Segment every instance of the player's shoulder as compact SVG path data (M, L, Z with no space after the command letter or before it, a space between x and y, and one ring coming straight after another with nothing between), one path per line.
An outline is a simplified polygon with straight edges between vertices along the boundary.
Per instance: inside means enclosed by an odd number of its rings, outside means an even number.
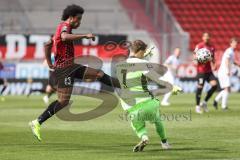
M57 28L59 28L63 26L64 25L66 24L64 22L60 22L59 24L58 22Z
M204 45L204 42L199 42L196 46L196 48L200 48L199 49L204 47L205 43Z
M172 60L176 59L176 56L172 55L171 55L166 59Z
M215 46L211 43L209 43L208 46L208 48L212 49L210 50L215 50Z
M164 63L168 63L174 60L174 56L173 55L169 55L171 56L168 56Z
M214 48L214 45L211 43L200 42L195 46L199 48L199 49L202 48L209 47L210 48Z
M215 52L215 48L213 44L211 43L207 43L201 42L199 45L198 49L205 48L209 50L212 54Z
M65 26L69 26L69 24L63 21L63 22L58 23L58 27Z
M234 50L230 47L226 49L224 53L225 54L233 54L234 52Z
M134 57L135 58L130 57L132 58L129 58L123 61L116 63L116 65L115 65L118 70L120 70L124 68L128 69L127 68L136 66L136 64L140 64L140 63L144 64L149 63L147 60L136 58Z
M170 57L170 59L174 57L173 56L172 54L168 56L167 57L168 60Z
M205 43L201 42L197 44L196 45L194 51L195 52L196 52L200 49L204 48L204 44Z
M70 30L70 25L68 23L64 22L60 22L57 27L59 30L61 32Z
M227 48L225 51L225 53L230 51L230 48Z

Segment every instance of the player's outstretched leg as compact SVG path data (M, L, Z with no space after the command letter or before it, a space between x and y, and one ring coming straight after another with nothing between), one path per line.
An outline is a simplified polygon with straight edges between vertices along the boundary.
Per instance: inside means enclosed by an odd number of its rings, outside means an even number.
M131 125L133 129L136 133L137 135L141 140L135 147L134 145L133 152L139 152L143 151L144 147L148 144L149 140L148 136L147 135L147 131L145 127L145 122L143 118L142 120L141 111L140 113L138 109L137 110L129 111L129 117L131 120Z
M212 86L210 90L208 91L206 96L204 100L206 103L208 101L216 90L217 89L217 85L213 85L215 86Z
M145 147L148 143L149 141L148 136L144 135L143 135L140 142L135 146L134 145L133 152L142 152Z
M4 84L0 92L1 98L0 99L2 102L5 101L5 96L4 98L3 93L7 87L8 86ZM1 78L0 80L0 86L1 84ZM2 82L2 84L3 84L3 83Z
M207 93L207 94L204 100L201 104L200 106L203 108L204 112L208 112L209 111L207 107L207 102L211 97L215 91L216 91L217 87L216 81L212 82L214 83L210 89Z
M61 106L57 100L53 102L52 102L44 112L36 119L30 122L29 121L29 125L31 128L33 134L39 141L43 140L41 139L40 130L41 124L51 117L51 116L55 114L58 109L59 111L60 106Z
M200 106L201 95L203 87L202 86L198 86L197 88L196 95L196 108L195 109L196 113L202 114L203 113Z
M71 98L72 87L68 88L59 88L58 91L58 100L55 101L51 103L48 107L37 119L30 122L29 121L29 125L31 128L33 135L40 141L42 140L40 132L40 128L43 123L59 111L63 108L69 104L70 96Z
M49 103L49 99L53 94L55 91L55 89L52 89L54 88L49 85L47 85L46 90L46 94L43 98L44 103L47 104Z
M149 140L148 135L147 137L147 132L145 126L145 122L140 120L138 120L137 116L137 112L136 114L134 113L130 115L136 115L135 116L133 120L132 119L131 125L133 129L136 132L137 136L142 140L133 148L133 152L139 152L143 151L144 147L148 144ZM130 116L132 117L134 116Z
M96 79L101 82L108 86L113 87L121 88L120 87L119 81L116 78L112 77L100 70L95 69L88 67L85 69L84 78L85 79L94 79L92 80Z
M171 92L167 93L166 93L163 98L161 104L163 106L169 106L170 104L168 101L169 97L170 99L171 93Z
M29 123L29 127L30 125L33 134L37 139L37 140L41 141L42 139L41 140L40 129L40 122L39 124L38 120L34 120L30 122Z
M231 90L230 76L226 75L224 71L220 71L222 72L219 72L218 79L219 77L219 83L222 90L217 96L214 101L214 102L216 105L221 98L222 98L222 103L221 105L223 110L226 111L228 108L227 103L229 94Z
M227 104L230 90L230 87L228 87L223 90L222 101L222 108L223 110L227 110L228 108Z
M218 109L218 103L220 99L222 99L224 92L224 90L221 90L215 98L213 104L214 108L217 109Z
M163 149L170 149L171 147L168 142L167 139L165 130L164 125L159 116L157 118L156 116L156 121L153 123L155 123L156 131L158 134L161 140L161 144Z

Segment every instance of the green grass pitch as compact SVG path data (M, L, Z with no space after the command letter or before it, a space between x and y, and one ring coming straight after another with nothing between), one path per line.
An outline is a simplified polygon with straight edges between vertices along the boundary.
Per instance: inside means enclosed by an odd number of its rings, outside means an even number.
M129 121L122 119L122 108L118 107L111 112L99 118L83 122L69 122L63 121L55 117L52 118L44 124L41 130L43 141L39 142L34 139L27 122L37 117L46 107L42 101L42 96L33 96L29 98L22 96L7 96L5 101L0 103L0 160L91 160L112 160L116 159L127 160L148 160L152 159L157 160L165 160L202 159L240 159L240 94L234 94L230 95L229 105L230 110L226 112L219 110L215 111L211 105L212 101L209 104L210 112L202 115L198 115L194 113L194 94L184 94L171 97L172 106L166 107L161 107L161 112L168 116L168 120L165 120L165 124L169 141L173 149L165 151L161 149L160 142L153 125L147 124L150 139L150 143L142 153L132 153L132 148L139 140L129 125ZM93 109L99 102L93 99L84 98L80 96L73 96L74 102L72 112L82 112ZM171 115L182 115L182 113L190 117L184 119L180 117L172 119Z

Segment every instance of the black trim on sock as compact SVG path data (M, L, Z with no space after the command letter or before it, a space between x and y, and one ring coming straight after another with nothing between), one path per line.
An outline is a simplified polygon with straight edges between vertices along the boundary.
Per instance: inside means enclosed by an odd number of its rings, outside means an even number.
M196 95L195 99L196 97L196 105L199 105L200 103L202 90L204 88L197 88Z
M51 117L58 111L62 108L59 102L57 100L53 102L48 106L48 107L38 118L38 122L41 124Z
M166 143L167 141L167 139L165 139L161 140L162 143Z
M212 86L210 90L208 91L206 96L205 99L206 103L208 101L216 90L217 88L217 86Z
M5 90L5 89L8 87L4 85L2 89L0 94L2 95Z

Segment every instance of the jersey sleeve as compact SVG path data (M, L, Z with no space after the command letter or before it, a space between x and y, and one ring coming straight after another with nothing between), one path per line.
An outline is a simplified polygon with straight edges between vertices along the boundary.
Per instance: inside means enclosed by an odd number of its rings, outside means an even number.
M57 30L54 36L53 35L54 44L55 42L57 46L62 40L61 37L61 35L63 32L70 33L70 29L68 25L64 23L60 23L57 28ZM56 48L55 49L56 51Z
M65 33L70 33L70 29L68 25L66 24L64 24L61 26L60 33L67 32Z

